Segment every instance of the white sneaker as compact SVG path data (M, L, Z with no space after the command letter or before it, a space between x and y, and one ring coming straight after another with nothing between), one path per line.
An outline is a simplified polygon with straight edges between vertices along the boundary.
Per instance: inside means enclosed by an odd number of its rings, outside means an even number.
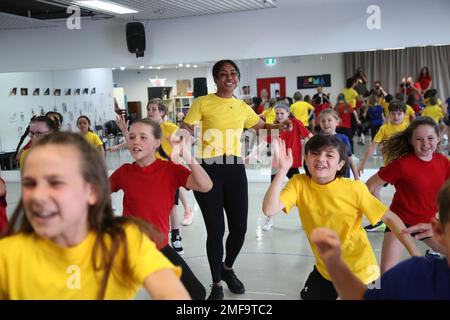
M178 254L182 255L184 252L182 245L182 240L181 236L178 235L175 239L172 239L171 243L172 247Z
M264 226L262 228L263 231L270 231L273 225L273 222L271 217L267 217Z

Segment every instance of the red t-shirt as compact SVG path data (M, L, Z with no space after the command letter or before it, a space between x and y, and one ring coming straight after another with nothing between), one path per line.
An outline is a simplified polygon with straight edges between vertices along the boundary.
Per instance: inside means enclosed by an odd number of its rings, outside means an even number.
M423 91L428 88L429 85L431 81L432 80L430 76L424 76L426 77L422 77L419 79L420 87L422 90Z
M292 148L293 162L292 168L298 168L302 166L302 144L301 140L309 136L310 132L297 118L290 118L293 126L292 131L281 131L279 137L286 142L286 148ZM268 142L271 143L271 136L268 137Z
M7 205L6 198L6 192L5 195L1 196L0 199L0 231L4 230L3 229L7 224L7 220L6 209ZM1 178L0 177L1 182L5 183L5 181Z
M450 162L446 157L440 154L434 154L432 161L424 161L420 159L414 154L409 154L399 159L394 161L379 171L378 174L380 178L394 185L396 190L390 208L395 213L400 217L405 224L412 225L419 223L429 223L436 214L438 210L437 203L437 196L440 189L448 178L450 178Z
M123 215L136 217L142 219L151 224L161 231L164 237L164 241L158 245L159 250L168 244L169 222L170 212L174 205L175 193L180 186L185 187L190 173L188 169L181 165L177 165L170 161L164 161L158 159L147 167L141 168L135 163L123 165L110 176L111 192L115 192L122 189L124 193L123 202Z
M343 103L339 103L337 106L336 110L338 113L339 118L341 119L340 123L338 127L347 128L351 128L351 116L353 109L351 105L349 103L348 106L348 111L346 114L345 109L345 104Z

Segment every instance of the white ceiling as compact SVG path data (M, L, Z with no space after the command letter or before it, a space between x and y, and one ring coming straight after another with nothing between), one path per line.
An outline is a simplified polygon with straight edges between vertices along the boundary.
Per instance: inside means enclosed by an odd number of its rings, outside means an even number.
M116 15L117 18L144 20L166 19L193 16L219 14L242 11L266 9L276 7L276 0L113 0L112 2L132 8L140 12L134 14ZM59 3L71 4L73 0L58 0Z
M57 25L47 21L25 17L23 17L18 15L14 15L2 12L0 12L0 30L22 29L33 28L38 28L53 27Z

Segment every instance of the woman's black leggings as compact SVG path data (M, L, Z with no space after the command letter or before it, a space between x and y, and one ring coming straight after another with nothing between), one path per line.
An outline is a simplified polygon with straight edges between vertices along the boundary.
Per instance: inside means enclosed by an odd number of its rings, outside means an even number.
M205 300L206 294L206 290L202 283L198 280L189 267L179 254L171 247L168 245L160 250L168 260L172 262L173 264L182 268L182 274L180 279L183 284L193 300Z
M244 165L241 158L234 157L219 157L211 159L202 159L201 165L208 174L213 183L213 187L208 193L194 192L195 197L202 212L207 232L207 240L206 244L207 254L213 282L218 284L221 280L221 271L224 253L223 246L223 239L225 230L224 211L227 217L229 234L226 241L226 254L225 263L227 267L232 267L243 245L247 228L248 204L248 187L246 174Z

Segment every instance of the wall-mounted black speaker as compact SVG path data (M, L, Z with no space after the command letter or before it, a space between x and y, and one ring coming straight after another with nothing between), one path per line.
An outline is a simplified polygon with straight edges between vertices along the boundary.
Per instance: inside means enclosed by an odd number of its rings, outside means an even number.
M135 53L137 57L143 57L146 46L145 31L144 25L139 22L132 22L126 24L126 30L127 46L130 53Z
M205 78L194 78L193 81L193 93L195 98L206 95L208 94L207 85L207 79Z

